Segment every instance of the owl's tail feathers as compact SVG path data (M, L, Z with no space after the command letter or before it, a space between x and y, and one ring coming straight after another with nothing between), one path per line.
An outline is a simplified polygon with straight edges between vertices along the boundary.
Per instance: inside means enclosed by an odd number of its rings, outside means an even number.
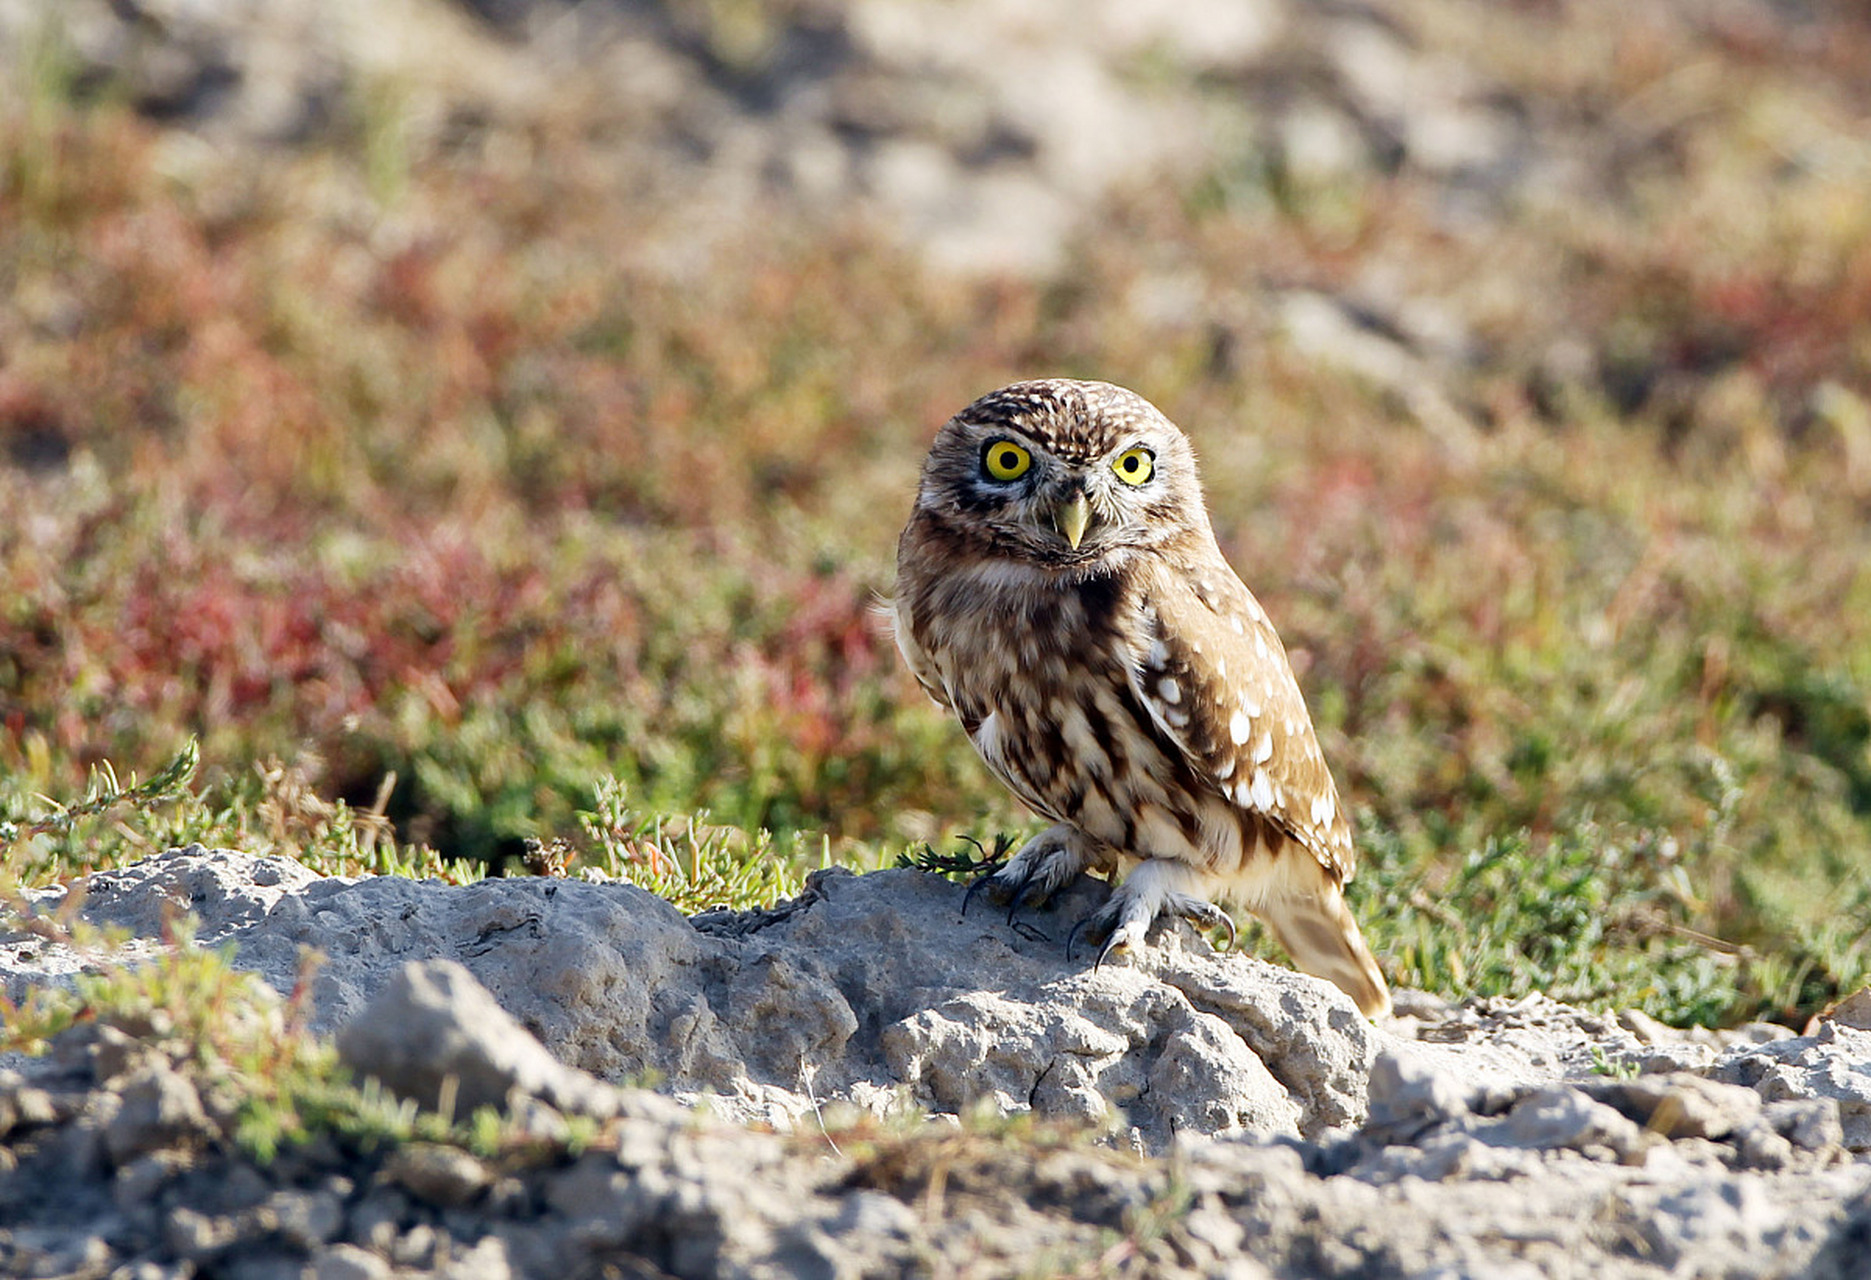
M1387 984L1336 884L1326 882L1316 894L1286 896L1267 904L1266 921L1301 970L1330 981L1348 994L1366 1016L1375 1019L1388 1016L1392 1005Z

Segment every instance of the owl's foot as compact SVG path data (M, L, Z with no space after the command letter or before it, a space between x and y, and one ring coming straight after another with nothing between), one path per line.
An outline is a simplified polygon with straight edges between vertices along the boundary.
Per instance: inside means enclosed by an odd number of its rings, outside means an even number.
M1029 840L1007 864L973 881L962 900L963 917L977 892L984 891L991 902L1008 905L1008 922L1011 926L1020 909L1041 906L1072 878L1098 862L1092 843L1076 828L1060 822Z
M1199 883L1196 873L1185 864L1152 858L1138 867L1115 889L1106 904L1080 921L1067 940L1067 958L1069 962L1081 930L1091 939L1105 938L1093 967L1098 969L1108 958L1142 946L1153 923L1162 916L1177 916L1202 929L1225 928L1231 950L1238 936L1232 916L1193 891Z

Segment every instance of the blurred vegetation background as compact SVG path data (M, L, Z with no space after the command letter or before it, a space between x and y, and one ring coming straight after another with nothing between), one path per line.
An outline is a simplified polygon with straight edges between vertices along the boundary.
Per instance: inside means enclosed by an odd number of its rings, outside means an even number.
M1113 380L1151 397L1196 440L1222 545L1281 626L1361 835L1355 906L1394 980L1459 996L1532 991L1705 1023L1803 1018L1871 971L1871 14L1855 3L1420 0L1092 6L886 0L228 6L8 2L0 10L0 842L12 877L65 877L186 839L294 854L330 871L517 872L524 840L565 841L554 856L661 886L688 907L771 898L827 858L864 867L1032 826L905 674L875 616L926 441L949 413L1002 382L1049 373ZM197 741L200 769L117 803L112 775L156 775Z

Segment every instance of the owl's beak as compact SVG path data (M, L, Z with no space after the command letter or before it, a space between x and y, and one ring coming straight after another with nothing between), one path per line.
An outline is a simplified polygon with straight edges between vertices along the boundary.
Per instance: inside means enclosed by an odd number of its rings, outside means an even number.
M1072 549L1077 551L1093 516L1086 496L1081 490L1054 510L1054 522L1057 529L1065 538Z

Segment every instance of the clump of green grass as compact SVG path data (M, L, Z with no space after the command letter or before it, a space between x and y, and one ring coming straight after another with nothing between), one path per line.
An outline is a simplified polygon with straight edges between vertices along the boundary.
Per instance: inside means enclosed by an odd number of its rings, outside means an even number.
M122 784L109 760L98 762L82 797L69 803L23 790L17 777L0 777L0 883L31 883L88 870L116 867L160 851L195 844L261 855L284 854L325 875L395 874L465 883L481 877L483 865L441 856L433 848L402 842L378 806L363 810L318 796L301 772L273 761L199 787L192 785L200 766L199 748L193 740L147 780Z
M1351 897L1394 981L1460 997L1512 995L1538 990L1560 1000L1592 1007L1637 1007L1673 1025L1717 1023L1751 1001L1765 1003L1787 993L1768 989L1768 979L1743 951L1687 927L1694 901L1677 849L1653 838L1629 839L1588 824L1537 844L1525 832L1487 842L1461 859L1447 876L1431 881L1397 875L1397 863L1377 856Z
M595 854L584 867L609 878L626 880L670 902L687 915L714 909L748 910L795 896L803 889L804 838L797 834L778 841L766 830L754 832L711 824L705 812L682 818L640 813L629 806L626 785L614 778L598 781L595 808L577 815ZM821 840L816 865L831 864L829 843Z
M192 738L182 751L146 781L139 782L133 774L127 787L121 783L109 761L102 761L94 767L82 798L68 805L43 795L32 797L43 811L39 816L0 819L0 849L10 849L21 844L58 838L66 847L51 852L52 860L57 861L61 851L69 861L73 845L89 820L100 819L121 808L145 811L179 796L199 765L199 747Z

